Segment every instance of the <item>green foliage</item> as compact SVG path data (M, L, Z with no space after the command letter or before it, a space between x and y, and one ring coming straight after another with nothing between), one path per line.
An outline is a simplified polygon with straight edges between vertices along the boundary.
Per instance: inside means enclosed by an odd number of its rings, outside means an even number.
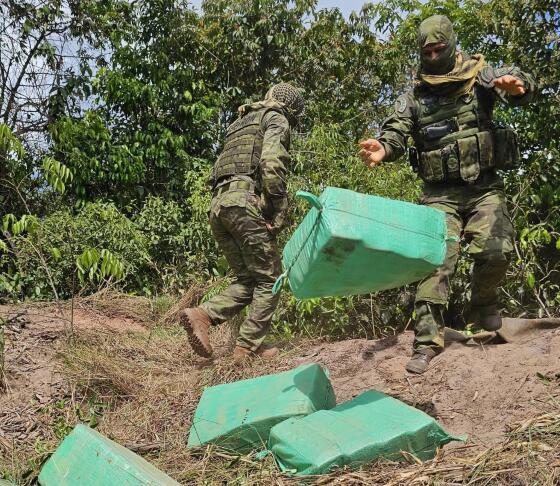
M0 115L0 202L4 224L0 244L0 290L5 298L68 296L77 291L91 292L109 279L126 291L152 294L184 292L193 280L225 275L227 267L214 242L206 219L211 197L207 180L226 127L236 115L238 105L262 96L273 82L290 81L304 88L307 105L306 116L294 141L288 193L301 189L319 194L328 185L416 202L421 191L418 179L406 163L386 164L371 172L356 157L358 140L374 134L395 100L414 80L417 58L416 29L426 15L444 12L454 21L462 49L483 53L490 62L515 64L535 74L541 89L534 104L525 109L498 109L498 118L518 128L524 159L520 170L505 175L517 237L510 273L502 291L509 313L553 313L560 308L559 247L560 107L560 64L558 60L560 17L557 0L452 0L448 1L394 0L365 4L362 10L346 20L337 9L318 10L316 0L205 0L199 13L186 0L75 2L52 0L29 4L8 0L0 5L2 46L1 58L19 84L0 79ZM275 321L278 330L292 334L377 335L386 330L401 328L410 317L412 288L366 296L298 302L286 293ZM458 308L468 301L470 262L461 258L453 291ZM308 208L303 201L292 201L289 229L280 236L282 245ZM75 64L69 66L59 46L60 35L78 45ZM49 73L46 91L36 91L40 65ZM26 99L38 110L27 120L23 106Z
M184 173L200 169L200 158L212 153L213 138L213 125L220 99L216 93L209 91L197 67L199 47L198 18L186 1L163 0L158 2L138 2L128 18L112 31L109 40L112 57L112 66L99 69L89 87L95 103L83 114L69 114L50 127L50 131L57 159L63 161L76 176L73 188L78 197L91 200L103 196L127 205L132 200L151 194L182 199L183 193Z
M207 197L201 196L195 191L186 206L157 197L149 197L134 220L138 230L145 236L147 243L147 251L150 257L150 265L154 271L147 280L143 290L148 293L160 291L175 293L185 291L195 278L199 278L210 275L216 263L215 246L212 240L207 222ZM204 193L209 192L203 188Z
M13 241L16 251L17 271L11 274L12 280L17 280L17 288L12 290L23 296L28 295L37 298L54 298L53 286L61 297L69 297L77 292L96 289L99 280L123 278L122 287L134 289L137 284L137 279L148 262L145 238L132 222L123 215L111 204L95 203L86 205L74 214L68 210L57 211L41 220L25 234L14 236Z
M46 157L43 161L43 167L47 181L56 191L62 194L65 192L66 187L66 183L73 180L73 175L69 168L51 157Z
M17 217L12 214L8 214L4 216L2 224L2 228L4 232L10 232L14 235L19 235L27 231L31 231L37 227L38 221L36 217L32 215L25 215L25 214L18 219ZM4 244L4 249L8 248Z
M6 124L0 123L0 158L3 163L7 165L24 157L25 151L21 142L17 137L15 137L10 129Z
M87 248L76 260L76 264L78 271L78 278L83 285L87 278L91 282L102 280L113 277L118 280L124 276L124 264L109 251L103 248L100 252L94 248ZM56 259L60 257L60 252L54 248L51 252Z

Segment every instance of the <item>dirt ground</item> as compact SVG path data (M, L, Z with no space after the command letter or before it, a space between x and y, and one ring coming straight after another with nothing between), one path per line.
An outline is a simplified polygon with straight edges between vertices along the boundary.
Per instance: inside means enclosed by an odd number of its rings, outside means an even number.
M455 434L469 434L468 447L481 450L503 441L510 425L534 416L551 399L557 397L560 372L560 330L543 330L530 336L524 344L452 344L442 354L435 358L429 371L421 376L410 375L403 370L409 356L413 335L409 332L376 341L356 340L325 342L283 343L283 355L266 367L254 366L249 375L260 375L274 370L283 371L305 363L317 362L328 369L338 402L346 401L366 390L380 390L422 410L438 419L448 432ZM18 450L17 443L51 439L56 442L57 433L52 431L53 423L43 418L45 409L79 393L62 369L61 351L73 336L91 332L111 337L127 334L148 336L150 332L144 323L122 316L108 316L88 308L75 309L72 321L67 306L62 319L55 306L0 307L0 314L9 321L6 330L6 373L7 391L0 394L0 456ZM180 363L182 349L185 353L185 371L181 371L185 383L208 383L208 373L216 370L212 382L231 381L238 377L227 356L230 337L224 335L219 334L218 357L212 362L196 359L189 353L186 335L180 334L176 339L177 350L173 359ZM193 403L174 412L183 415L179 423L185 429L176 432L185 437L202 386L189 391ZM112 436L134 449L135 437L128 441L115 432ZM138 451L149 451L149 445L143 444Z
M294 359L295 363L313 361L318 362L330 370L332 382L339 402L347 400L366 390L373 389L382 391L428 413L439 420L448 431L455 434L468 434L470 443L484 446L488 446L504 437L507 425L529 416L535 411L535 402L548 400L551 389L545 376L554 379L560 371L560 331L543 331L522 346L511 344L482 345L478 344L468 345L453 343L440 355L435 358L428 372L421 376L411 375L403 371L409 355L414 335L410 332L375 342L355 340L320 345L312 349L309 356Z

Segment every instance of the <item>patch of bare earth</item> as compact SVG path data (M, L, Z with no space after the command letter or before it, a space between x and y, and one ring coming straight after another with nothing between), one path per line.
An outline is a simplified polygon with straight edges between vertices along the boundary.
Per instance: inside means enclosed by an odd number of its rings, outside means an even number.
M185 442L200 394L205 386L286 370L311 361L328 368L339 403L370 389L381 390L435 416L450 433L470 435L467 444L449 444L434 460L421 464L375 463L359 471L342 471L310 480L319 484L557 484L560 479L560 384L560 330L547 330L529 335L523 344L452 345L436 358L427 374L415 377L404 372L413 339L410 332L376 341L360 340L282 343L283 352L276 360L236 363L228 356L233 342L229 326L216 329L212 336L218 356L211 362L193 356L183 331L171 321L154 327L147 303L139 300L132 306L117 300L116 306L93 301L75 307L72 319L66 304L63 318L53 306L0 308L0 312L8 317L6 367L8 392L0 396L0 473L25 484L33 481L43 461L75 423L83 421L142 455L183 484L297 484L296 480L280 473L270 457L260 462L252 456L239 457L213 448L188 452Z

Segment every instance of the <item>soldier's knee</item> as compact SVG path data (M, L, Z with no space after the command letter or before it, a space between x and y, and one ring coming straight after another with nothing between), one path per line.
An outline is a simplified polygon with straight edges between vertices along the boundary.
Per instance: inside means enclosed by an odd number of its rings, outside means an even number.
M272 289L279 275L263 274L261 275L256 276L256 285L262 288L268 288Z
M504 266L507 267L510 261L511 257L511 252L493 249L488 249L473 255L475 262L479 265L491 266L500 267Z
M471 254L475 261L486 262L509 262L511 253L513 252L513 246L511 238L499 237L490 237L483 240L474 240L469 246L469 253Z
M252 276L242 275L240 276L236 276L234 280L234 283L252 289L256 286L257 282Z

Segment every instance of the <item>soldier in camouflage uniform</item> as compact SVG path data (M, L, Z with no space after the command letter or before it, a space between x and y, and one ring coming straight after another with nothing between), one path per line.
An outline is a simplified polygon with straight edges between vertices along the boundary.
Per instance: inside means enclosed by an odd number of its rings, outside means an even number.
M259 356L266 358L277 355L277 348L267 348L262 344L269 329L271 320L278 303L279 295L272 295L272 288L281 271L281 261L275 238L283 226L287 210L286 169L290 161L290 128L295 126L304 108L304 101L299 91L289 84L282 83L272 87L263 101L239 107L240 116L228 129L224 148L215 164L213 174L213 195L210 214L211 229L235 276L233 283L224 291L198 307L184 310L181 315L181 323L186 328L193 351L202 356L210 357L213 351L208 338L209 325L217 325L232 318L251 303L251 311L241 326L234 351L234 357Z
M419 284L415 301L416 319L413 356L407 365L408 372L423 373L431 360L444 346L444 309L448 303L450 283L458 258L460 237L469 244L468 251L474 260L471 301L467 320L489 331L501 328L501 318L498 310L497 289L505 274L513 247L513 229L507 209L503 182L496 170L510 168L519 157L516 135L511 129L499 126L491 120L497 99L517 107L529 102L534 92L534 83L531 77L516 67L495 68L485 63L483 55L469 55L456 49L456 39L452 24L446 16L429 17L421 23L418 35L421 63L414 88L397 99L394 111L384 123L379 138L361 142L360 158L372 169L382 161L394 161L404 154L409 136L413 146L409 150L410 161L425 183L421 203L445 211L449 235L458 238L449 242L445 261L437 271Z

